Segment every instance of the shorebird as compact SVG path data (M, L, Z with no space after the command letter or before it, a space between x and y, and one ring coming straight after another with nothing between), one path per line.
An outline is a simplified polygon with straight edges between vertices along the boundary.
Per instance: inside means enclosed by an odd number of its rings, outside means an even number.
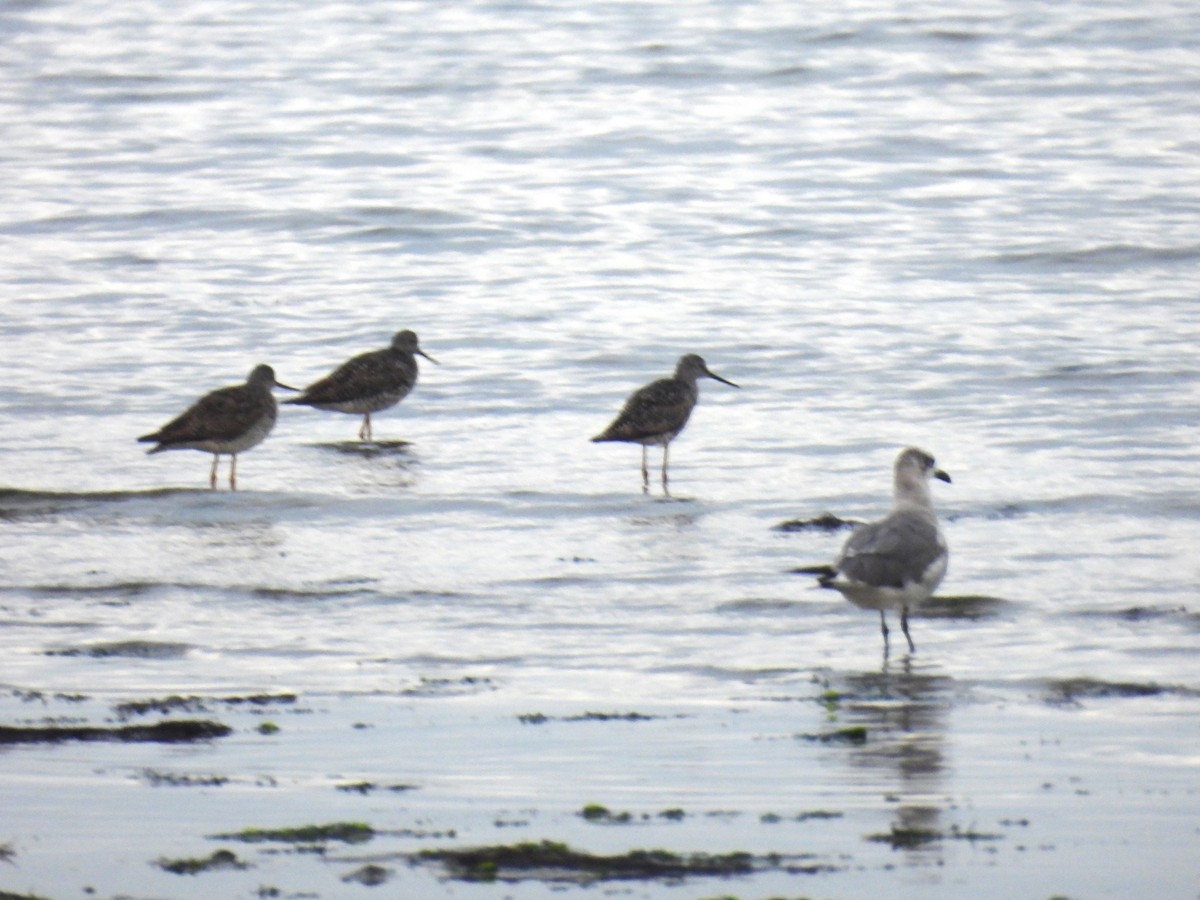
M819 576L820 586L835 589L856 606L879 611L885 656L888 650L888 630L884 610L899 610L901 627L911 652L916 651L908 627L908 611L927 600L943 579L948 566L949 552L935 513L929 484L931 477L950 483L950 475L936 467L934 458L925 451L911 447L901 451L894 464L894 501L891 513L881 520L861 526L847 540L834 565L806 570Z
M236 455L259 444L273 428L277 415L277 406L271 391L273 387L296 390L277 381L273 368L261 364L255 367L244 384L224 387L206 394L184 412L156 432L139 437L138 442L153 442L158 445L148 450L149 454L178 449L194 449L214 454L209 487L215 489L220 454L231 455L229 483L231 489L236 490Z
M686 354L679 359L673 376L655 381L639 389L630 395L620 413L604 431L590 440L594 442L606 442L615 441L642 444L642 463L643 493L649 493L649 477L647 465L647 446L660 444L663 448L661 479L664 494L670 496L668 486L668 456L669 444L684 428L699 398L698 378L705 376L734 387L738 385L710 371L701 357L695 354Z
M435 363L434 359L419 348L417 335L412 330L403 330L395 334L389 348L360 354L343 363L330 374L306 387L298 397L283 402L304 405L320 409L364 416L359 432L359 440L372 441L371 414L394 406L410 393L417 380L418 370L415 355L420 355Z

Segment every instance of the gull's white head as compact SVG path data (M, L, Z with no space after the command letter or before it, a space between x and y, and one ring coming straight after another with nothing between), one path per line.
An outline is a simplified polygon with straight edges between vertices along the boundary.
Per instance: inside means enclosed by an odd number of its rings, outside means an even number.
M946 472L936 467L936 462L932 455L918 448L908 447L899 454L894 465L894 497L896 504L913 503L932 508L932 498L929 488L929 479L934 478L950 483L952 479Z

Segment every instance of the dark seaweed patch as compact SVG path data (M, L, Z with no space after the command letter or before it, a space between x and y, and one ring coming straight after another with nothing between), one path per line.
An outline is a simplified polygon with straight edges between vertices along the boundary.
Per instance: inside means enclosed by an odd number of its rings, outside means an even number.
M202 698L195 696L186 697L174 695L163 698L129 701L118 704L114 707L114 711L122 720L135 715L144 715L152 713L163 715L175 712L185 712L192 713L209 711Z
M104 658L113 657L148 659L176 659L185 656L190 646L184 643L132 640L46 650L45 654L49 656Z
M601 804L592 803L585 806L579 811L578 815L587 821L599 824L628 824L636 822L648 823L656 819L674 822L684 821L688 814L681 808L675 807L662 810L656 813L648 812L635 813L627 811L614 811Z
M796 739L825 743L836 743L856 745L866 744L869 730L863 726L851 726L836 731L817 734L806 734L796 735Z
M764 824L776 824L786 821L803 822L811 820L824 820L840 818L844 815L840 812L823 810L804 811L792 816L786 816L774 813L766 813L760 816L760 821Z
M458 849L426 850L417 855L416 859L443 863L451 877L467 881L482 882L536 878L553 881L593 881L639 879L663 879L676 880L692 876L722 876L750 873L754 868L754 858L748 853L682 855L663 850L635 850L621 855L603 856L575 850L562 843L544 841L506 845Z
M656 720L664 717L633 712L601 712L589 711L579 714L560 717L551 717L539 712L535 713L520 714L517 718L522 724L537 725L544 724L551 721L574 722L642 722Z
M243 870L249 868L249 864L238 859L232 851L223 849L215 851L208 858L185 858L173 860L159 859L156 864L165 871L175 874L195 875L204 872L218 870Z
M47 706L50 700L72 703L85 702L91 698L87 695L80 693L58 693L48 696L43 692L38 690L31 690L13 689L11 692L12 696L25 703L39 702Z
M190 787L219 787L229 782L229 777L218 775L193 775L169 773L151 769L143 769L139 776L151 786Z
M336 790L347 793L358 793L364 796L378 789L383 789L394 792L402 792L416 789L417 785L407 784L394 784L381 786L369 781L347 782L335 785Z
M818 810L811 810L800 813L794 817L795 821L801 822L812 820L826 820L831 819L840 818L844 815L841 811Z
M315 844L336 841L353 844L366 842L372 839L376 833L372 827L363 823L344 822L331 824L272 829L248 828L240 832L212 835L214 839L242 841L248 843L274 842L300 844Z
M390 879L393 873L390 869L374 864L368 864L342 877L343 883L356 883L371 887L382 885Z
M862 524L861 521L843 519L830 513L825 513L815 518L788 520L773 526L773 530L784 532L815 531L831 532L847 528L852 528Z
M1084 677L1049 680L1046 684L1047 700L1051 703L1077 703L1083 699L1139 698L1169 694L1177 694L1193 696L1200 692L1185 687L1160 685L1155 683L1114 682Z
M609 713L589 711L578 715L566 717L562 720L571 722L584 721L620 721L633 722L650 721L659 717L632 712L613 712Z
M626 824L632 821L633 815L628 812L614 812L599 804L588 804L582 808L579 814L585 820L593 823L616 824Z
M465 676L461 678L432 678L422 677L417 685L401 691L399 695L409 697L436 697L453 696L476 693L487 690L496 690L489 677Z
M194 695L185 696L173 695L162 698L151 698L124 702L113 707L116 714L123 719L133 716L152 713L165 714L182 711L191 713L208 711L212 703L219 703L231 706L243 706L262 707L274 704L290 705L297 701L297 695L290 693L262 694L244 696L233 696L221 698L206 698Z
M907 827L892 825L890 832L868 835L866 839L874 842L891 844L892 849L916 849L930 844L948 840L956 840L972 842L983 841L993 841L1002 839L1002 835L978 832L971 829L964 830L955 825L947 832L922 827Z
M221 698L221 702L230 705L239 705L243 704L258 707L275 704L294 704L298 699L295 693L281 693L279 694L259 694L244 696L234 696Z
M35 743L61 743L71 741L100 741L178 743L204 741L226 736L232 732L231 728L220 723L204 720L176 720L160 722L154 725L110 727L86 726L62 726L28 727L0 726L0 745Z

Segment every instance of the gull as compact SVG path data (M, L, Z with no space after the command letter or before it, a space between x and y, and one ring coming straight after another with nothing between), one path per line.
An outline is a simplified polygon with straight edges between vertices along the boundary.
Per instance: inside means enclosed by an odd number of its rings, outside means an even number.
M698 377L708 377L734 387L738 385L710 371L702 358L694 353L680 357L672 377L657 380L639 389L630 395L620 413L604 431L592 438L592 442L626 442L642 444L642 463L643 493L649 492L649 477L647 465L647 445L659 445L663 447L661 478L664 494L670 496L668 486L668 445L684 428L699 398Z
M945 576L949 558L948 546L939 528L930 491L930 479L934 478L950 483L950 475L936 467L934 458L925 451L910 446L899 454L894 465L894 501L891 513L881 520L861 526L848 538L835 564L807 571L818 574L820 586L835 589L857 607L879 611L885 654L888 649L888 629L884 610L899 610L901 627L912 653L915 649L908 627L908 613L930 597Z
M418 369L415 355L420 355L435 363L434 359L419 348L417 335L412 330L403 330L395 334L389 347L358 355L345 362L328 375L305 388L298 397L283 402L304 405L319 409L364 415L359 432L360 441L372 441L371 414L394 406L410 393L417 381Z
M184 412L157 431L137 438L138 442L154 442L158 445L146 452L153 454L167 450L192 449L214 453L214 458L210 475L210 488L215 489L220 454L231 455L229 483L232 490L236 490L236 455L261 443L275 425L277 408L271 388L297 389L277 382L273 368L261 364L255 367L244 384L224 387L206 394Z

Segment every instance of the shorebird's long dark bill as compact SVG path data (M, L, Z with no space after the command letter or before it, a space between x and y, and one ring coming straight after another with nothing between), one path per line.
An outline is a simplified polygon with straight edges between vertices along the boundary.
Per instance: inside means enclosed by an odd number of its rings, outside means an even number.
M736 388L740 388L739 385L720 376L705 368L705 373L708 377Z
M275 381L273 386L283 389L295 392L299 392L301 389L287 385L281 382Z
M436 364L441 364L438 361L419 348L415 348L414 351L415 353L420 355L430 361Z
M947 483L952 483L952 480L949 474L941 469L936 469L933 474L934 477Z

